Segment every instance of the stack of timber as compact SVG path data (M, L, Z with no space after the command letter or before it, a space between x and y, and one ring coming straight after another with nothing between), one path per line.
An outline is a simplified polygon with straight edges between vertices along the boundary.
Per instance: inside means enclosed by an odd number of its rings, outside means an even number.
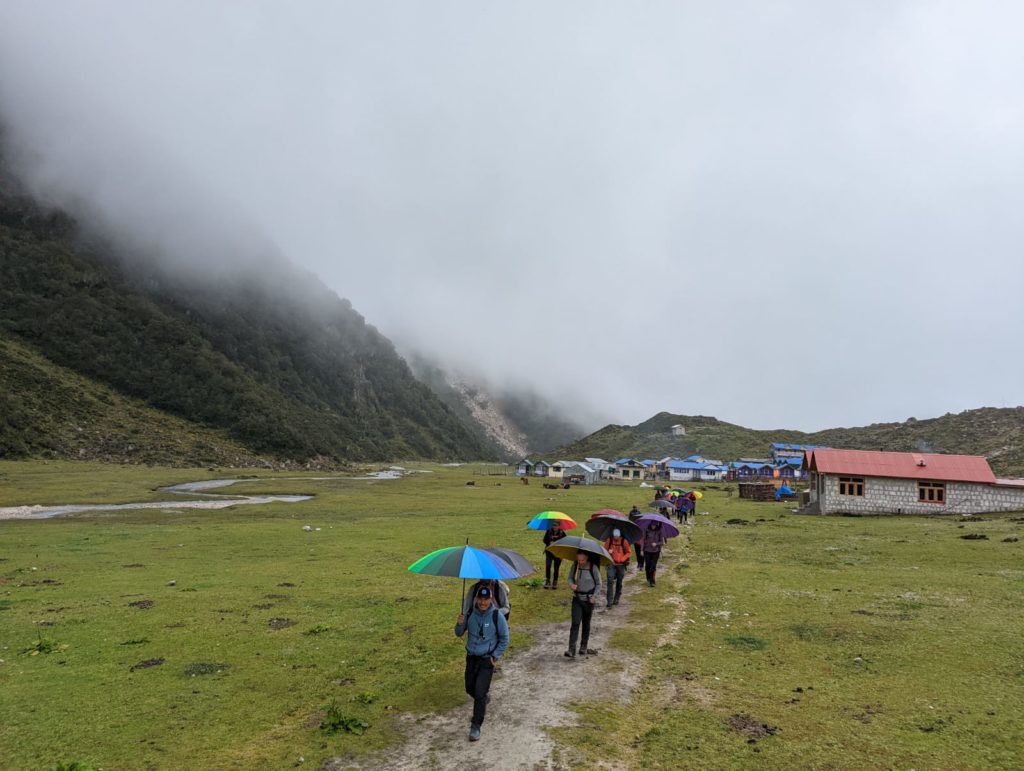
M749 482L749 483L739 483L739 496L742 498L760 501L775 501L775 486L769 482Z

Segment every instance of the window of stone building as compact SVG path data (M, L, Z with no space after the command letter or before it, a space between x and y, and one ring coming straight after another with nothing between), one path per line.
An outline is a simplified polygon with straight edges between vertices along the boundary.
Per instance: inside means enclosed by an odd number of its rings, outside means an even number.
M839 495L864 496L864 479L851 477L839 477Z
M920 481L918 484L919 502L945 503L945 483L940 482Z

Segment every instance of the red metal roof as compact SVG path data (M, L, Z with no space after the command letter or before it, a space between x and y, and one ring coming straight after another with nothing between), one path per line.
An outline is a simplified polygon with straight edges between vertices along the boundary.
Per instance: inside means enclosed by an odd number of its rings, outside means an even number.
M873 451L828 449L822 448L806 454L806 462L809 469L820 473L945 481L952 481L994 484L996 479L985 458L981 456L953 455Z

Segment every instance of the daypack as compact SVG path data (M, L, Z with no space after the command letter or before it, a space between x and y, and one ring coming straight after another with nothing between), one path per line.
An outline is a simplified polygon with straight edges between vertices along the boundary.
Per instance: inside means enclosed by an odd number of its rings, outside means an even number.
M599 586L600 576L600 571L598 567L591 563L589 565L589 569L592 579L594 580L595 586ZM574 563L570 570L569 581L573 583L573 578L579 575L578 565ZM576 594L591 595L595 592L586 593L576 592Z
M627 554L624 545L628 544L628 540L623 537L622 542L623 546L621 546L614 552L611 550L616 547L612 539L608 539L606 548L612 556L614 564L626 564L631 556L631 553ZM624 558L620 561L615 561L620 557Z
M509 597L509 587L502 580L482 579L473 585L467 595L463 605L463 614L468 617L473 611L477 591L483 586L487 586L492 589L493 610L501 612L508 621L511 611L511 605Z

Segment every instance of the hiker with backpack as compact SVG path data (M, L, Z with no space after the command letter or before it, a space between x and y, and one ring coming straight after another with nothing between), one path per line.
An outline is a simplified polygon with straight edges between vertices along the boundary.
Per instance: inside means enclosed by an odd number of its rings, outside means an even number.
M656 583L656 571L662 548L667 540L663 531L661 523L656 521L651 521L644 532L643 546L645 573L649 587L654 587Z
M565 531L557 525L545 531L543 538L543 542L545 547L545 578L544 589L557 589L558 579L562 560L554 555L547 551L547 547L559 540L567 535ZM552 582L552 566L554 576Z
M454 632L457 637L461 637L468 632L466 644L465 690L474 700L473 714L468 738L471 742L479 740L489 698L488 693L496 664L509 645L509 631L505 618L493 604L491 590L484 585L476 594L471 615L459 614Z
M607 568L607 609L619 603L622 591L622 587L627 567L630 561L631 553L631 548L628 540L621 535L621 531L617 528L613 530L612 536L604 541L604 546L611 556L613 561Z
M574 659L577 653L576 644L578 637L580 641L579 655L597 655L598 650L589 648L590 625L597 593L600 588L600 568L590 561L590 554L578 549L575 561L570 569L569 576L569 586L573 593L569 646L563 656Z
M492 597L492 605L508 620L511 608L508 585L503 581L492 579L481 579L472 585L464 598L462 612L467 618L472 612L476 598L480 590L485 587L489 589Z
M643 539L642 537L633 544L635 551L637 567L638 571L644 568L644 560ZM642 516L642 514L639 510L636 505L634 505L628 515L629 519L634 522Z

